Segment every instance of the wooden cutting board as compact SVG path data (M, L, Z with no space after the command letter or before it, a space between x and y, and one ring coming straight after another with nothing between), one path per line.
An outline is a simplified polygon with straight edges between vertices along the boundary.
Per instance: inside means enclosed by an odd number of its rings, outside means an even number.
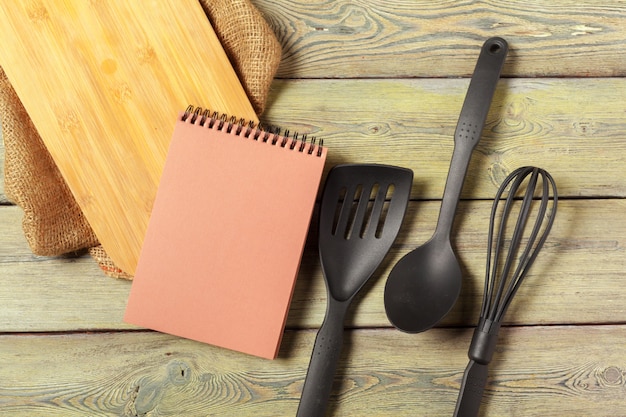
M24 1L1 1L0 9L0 63L102 245L116 264L126 272L134 274L176 117L190 104L199 105L242 118L257 121L255 113L217 37L197 0L154 1L142 0L28 0Z

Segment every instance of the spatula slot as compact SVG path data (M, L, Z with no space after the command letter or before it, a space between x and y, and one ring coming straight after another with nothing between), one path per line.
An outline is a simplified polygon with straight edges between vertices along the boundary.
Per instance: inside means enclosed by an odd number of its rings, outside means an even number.
M335 205L335 209L331 233L334 237L338 230L339 221L344 204L345 198L346 198L347 188L345 187L341 187L338 193L338 197Z
M335 220L333 225L332 234L334 236L341 236L345 239L349 239L355 224L355 219L361 199L363 190L363 184L359 184L350 188L342 187L339 192L335 212Z
M359 210L363 196L363 184L358 184L355 189L351 203L346 201L345 205L350 205L350 209L345 230L344 238L347 240L351 238L354 227L355 227L357 214Z
M383 194L383 198L381 206L380 214L378 217L378 221L376 229L375 238L381 238L382 236L385 222L393 196L395 189L395 184L389 184L387 188L385 193Z
M364 238L369 229L375 204L376 199L379 192L380 186L377 182L371 188L367 202L367 205L364 219L362 223L360 232L359 237Z

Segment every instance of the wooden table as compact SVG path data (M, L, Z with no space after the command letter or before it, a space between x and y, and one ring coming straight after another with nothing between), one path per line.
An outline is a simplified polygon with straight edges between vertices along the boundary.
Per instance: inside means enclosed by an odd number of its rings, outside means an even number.
M254 0L274 28L285 50L264 120L324 138L330 150L327 167L344 162L377 162L413 168L416 179L404 227L390 254L350 311L345 343L328 416L452 416L482 293L488 214L497 187L508 172L527 163L545 168L555 177L562 199L552 234L508 312L495 355L481 411L481 416L626 416L626 77L626 4L620 1L560 0L551 2L505 1L444 2L387 0L325 1ZM307 246L278 360L269 361L133 327L121 321L131 283L104 277L90 257L43 258L30 253L20 228L21 209L7 203L0 185L0 416L295 416L315 334L325 313L325 290L312 233ZM453 145L452 135L481 43L490 36L502 36L510 43L510 53L480 143L473 156L454 229L454 245L462 261L465 280L459 303L439 327L420 334L405 334L392 328L386 319L382 299L386 276L402 255L426 241L434 229Z

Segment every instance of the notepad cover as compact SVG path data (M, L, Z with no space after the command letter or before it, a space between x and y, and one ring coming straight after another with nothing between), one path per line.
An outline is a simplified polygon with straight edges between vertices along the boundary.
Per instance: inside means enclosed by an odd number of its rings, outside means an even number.
M181 114L176 124L129 298L125 318L127 322L159 331L270 359L277 355L321 177L327 150L307 143L303 151L299 150L300 142L291 150L291 138L284 147L282 138L274 144L269 140L246 138L214 127L200 126Z

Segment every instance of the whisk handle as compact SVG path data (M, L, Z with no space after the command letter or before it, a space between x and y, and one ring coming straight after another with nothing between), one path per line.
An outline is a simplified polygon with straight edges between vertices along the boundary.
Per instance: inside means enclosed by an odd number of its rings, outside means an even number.
M489 320L481 317L473 336L468 355L470 359L465 371L454 414L454 417L473 417L477 416L480 408L481 400L488 376L488 365L491 361L496 346L497 338L500 327L500 323Z
M470 361L466 368L463 378L453 417L476 417L479 411L484 390L486 385L488 374L488 365Z

